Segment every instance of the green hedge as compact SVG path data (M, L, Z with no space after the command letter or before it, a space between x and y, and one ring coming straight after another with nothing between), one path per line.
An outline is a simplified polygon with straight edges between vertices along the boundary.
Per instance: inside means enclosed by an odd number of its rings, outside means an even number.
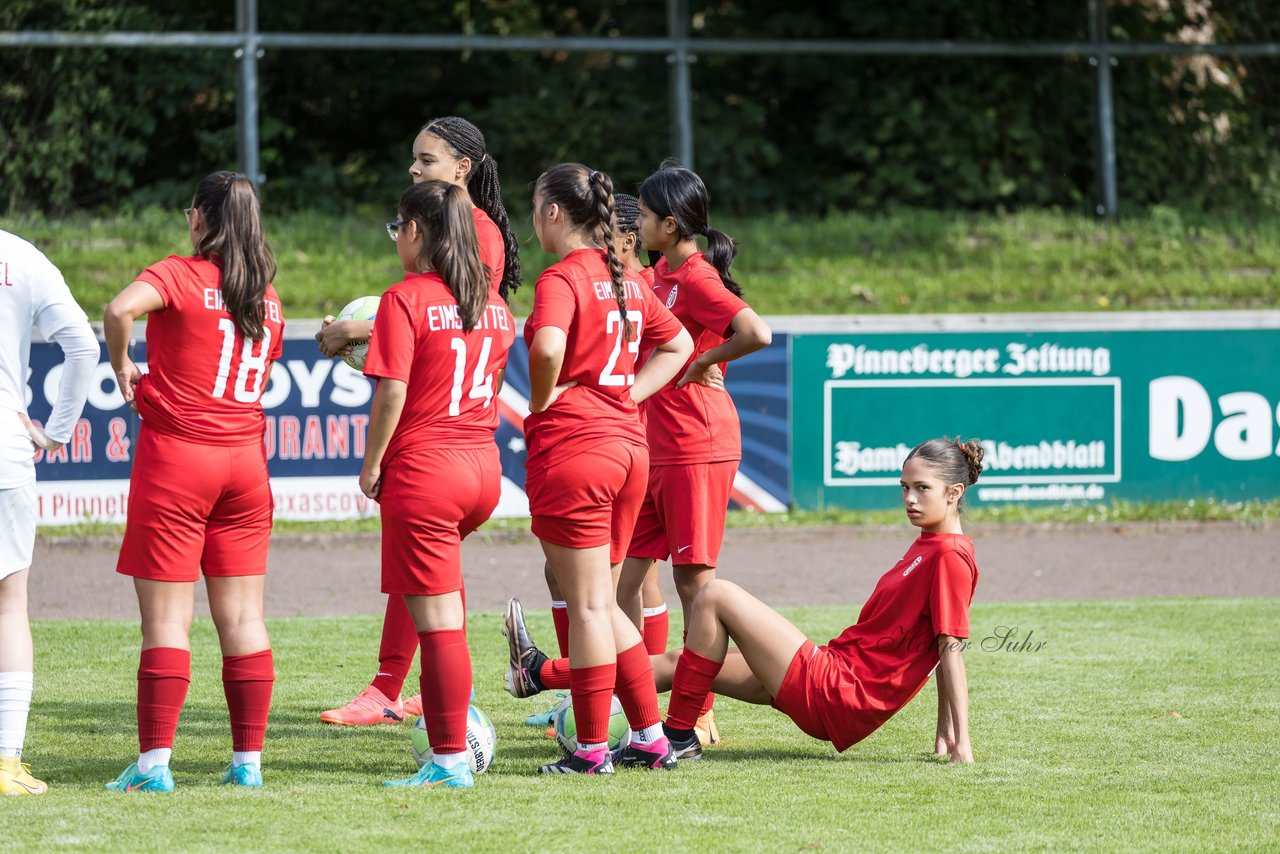
M929 59L702 55L693 67L697 164L713 191L718 212L874 210L892 206L998 210L1035 205L1087 211L1094 193L1090 68L1086 58ZM422 121L449 112L468 116L485 130L513 203L523 200L536 174L554 162L574 158L608 170L624 185L635 184L669 153L667 66L663 55L270 51L260 63L264 191L271 206L342 212L366 203L386 208L403 185L411 138ZM0 207L14 213L181 202L204 172L235 165L235 62L228 51L93 49L9 49L0 54ZM1194 61L1153 58L1121 60L1114 77L1121 199L1130 210L1161 203L1183 209L1280 209L1280 59ZM1078 41L1086 37L1086 4L1013 0L836 2L795 9L767 0L691 3L696 37ZM261 31L612 35L662 35L666 4L654 2L479 0L449 4L352 4L343 0L314 0L306 4L261 3ZM176 0L9 0L0 9L0 30L232 30L234 0L202 5ZM1223 41L1280 41L1280 19L1266 13L1267 0L1208 3L1113 0L1109 13L1113 40L1163 41L1190 26Z

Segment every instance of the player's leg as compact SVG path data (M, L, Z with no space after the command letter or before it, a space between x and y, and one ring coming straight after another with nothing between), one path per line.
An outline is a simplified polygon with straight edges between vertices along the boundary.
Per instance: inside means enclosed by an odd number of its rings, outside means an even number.
M669 637L669 611L661 588L659 567L657 561L650 561L641 588L641 600L642 632L647 650L652 655L660 654L666 651Z
M34 544L36 524L34 484L0 490L0 795L40 795L48 789L45 783L33 777L20 760L24 744L34 682L32 638L29 625L27 588Z
M261 761L275 678L273 655L264 620L265 575L207 577L207 586L211 613L219 638L223 658L222 681L230 719L232 739L232 758L222 782L256 788L262 784Z
M320 713L322 723L344 726L362 726L400 722L410 715L420 715L422 710L420 693L408 699L401 699L403 684L409 673L417 646L417 633L402 596L388 596L379 646L379 661L378 670L372 682L347 704Z
M694 602L685 647L674 672L666 729L669 738L684 753L693 754L693 729L706 698L726 662L730 637L736 643L742 660L770 697L776 697L796 653L807 640L803 633L779 614L735 584L719 579L707 583ZM730 674L741 688L751 688L751 683L736 670Z

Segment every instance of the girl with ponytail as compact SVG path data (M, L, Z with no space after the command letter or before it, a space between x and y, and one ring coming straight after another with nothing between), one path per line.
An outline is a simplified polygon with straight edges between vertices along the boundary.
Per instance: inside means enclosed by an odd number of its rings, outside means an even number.
M105 307L104 329L109 355L123 398L143 420L134 450L126 528L116 571L133 577L141 614L142 650L138 676L139 757L106 787L120 792L173 790L169 762L179 716L191 677L189 636L195 583L203 572L223 657L222 677L230 713L233 753L222 782L249 787L262 786L261 755L274 678L273 658L263 618L263 593L273 506L263 442L265 422L260 399L273 363L282 353L283 318L279 299L271 283L276 264L263 232L256 191L245 175L215 171L201 182L186 213L192 257L172 256L146 269ZM147 374L131 360L128 347L135 319L147 314Z
M880 579L860 613L857 622L823 646L816 646L790 622L735 584L717 578L704 585L692 604L684 649L653 660L658 691L671 690L665 734L683 760L702 755L693 727L710 690L748 702L771 705L790 717L807 735L831 742L839 752L864 739L905 706L936 672L938 712L933 751L957 764L974 761L969 735L967 677L962 653L969 635L969 609L978 579L973 543L961 530L961 511L965 494L981 474L983 450L978 442L939 438L918 445L906 456L901 479L903 503L909 522L921 532L904 556Z
M647 479L648 449L636 405L674 378L692 351L692 342L677 320L655 299L651 289L623 269L614 246L614 188L609 176L579 164L558 164L538 178L533 195L534 227L543 248L560 258L535 283L534 306L523 333L529 346L530 414L525 420L527 446L526 483L534 534L540 539L550 571L566 602L570 627L568 669L560 674L572 695L579 750L538 770L550 774L612 774L615 761L608 748L611 699L616 692L634 735L617 759L621 764L657 768L673 768L676 762L662 734L650 659L639 634L616 605L611 572L623 558ZM512 599L508 607L506 632L510 649L508 690L520 698L546 688L541 667L547 660L529 644L519 601ZM642 350L653 353L642 366L637 356Z
M664 387L644 404L644 412L651 455L647 493L618 583L618 599L637 626L658 610L651 597L645 602L641 591L656 588L657 561L671 558L675 583L687 625L690 605L702 586L715 576L728 505L741 454L740 426L737 411L722 381L728 363L769 345L772 331L742 298L742 289L729 272L738 247L732 238L709 226L709 200L704 182L691 171L669 163L641 183L638 207L639 238L645 249L662 254L654 269L654 293L684 325L696 348L680 379ZM715 744L719 735L709 703L697 726L702 743ZM666 643L661 620L654 620L652 650ZM699 250L698 238L705 238L707 249Z
M455 115L432 119L421 128L412 145L412 161L408 171L415 185L428 181L442 181L458 188L474 223L480 259L487 268L491 289L506 302L521 280L517 246L501 196L496 161L487 150L483 134L475 125ZM367 725L397 722L422 713L421 696L400 697L418 647L414 624L399 597L391 596L387 603L379 651L379 665L372 683L346 705L320 713L322 722L337 725ZM324 355L334 357L354 342L368 341L374 325L371 321L350 320L336 321L327 316L316 338Z
M393 230L405 279L388 290L380 302L363 373L377 380L360 483L363 494L379 502L382 525L382 589L409 615L422 662L420 684L424 716L434 757L409 778L387 782L392 786L470 788L475 784L467 761L467 717L472 687L471 662L465 634L464 588L460 557L461 541L490 517L501 495L501 465L494 435L498 424L497 397L516 324L504 302L492 289L480 253L466 190L448 182L429 180L410 187L401 198Z

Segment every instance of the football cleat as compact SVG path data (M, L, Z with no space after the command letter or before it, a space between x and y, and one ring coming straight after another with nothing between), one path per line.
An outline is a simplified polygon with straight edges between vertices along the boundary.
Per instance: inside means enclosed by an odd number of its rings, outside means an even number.
M710 709L696 721L694 730L700 744L704 748L719 744L720 736L714 714L714 709Z
M412 787L431 788L436 787L460 789L474 788L474 777L466 762L447 770L434 762L427 762L412 776L404 779L388 780L383 785L387 787Z
M168 793L174 790L174 780L168 765L156 766L146 773L141 773L136 762L129 766L113 781L105 784L105 788L112 791L129 792L139 791Z
M28 765L21 763L19 756L5 756L0 758L0 795L24 796L44 794L48 788L46 783L33 777Z
M557 762L541 766L537 772L541 774L571 774L594 775L614 775L614 767L611 753L606 748L590 754L584 755L576 752L565 757Z
M518 599L512 598L508 603L503 631L509 645L509 668L504 677L504 686L509 693L518 698L533 696L545 689L537 676L548 657L533 644L525 625L522 607Z
M613 759L615 764L624 767L640 767L658 770L671 770L677 766L677 758L671 744L667 738L661 736L658 740L646 745L640 745L633 741L617 750Z
M421 692L410 697L403 699L403 713L405 717L419 717L423 714L422 697ZM472 699L474 700L474 691Z
M229 764L227 767L221 783L225 785L230 784L248 788L261 788L263 784L262 772L260 766L249 763L239 765Z
M702 759L702 746L695 732L674 730L669 728L664 724L664 732L675 758L681 761Z
M352 726L364 726L388 723L401 723L405 717L404 703L397 697L394 701L373 686L369 686L350 702L343 707L322 712L319 720L330 725Z

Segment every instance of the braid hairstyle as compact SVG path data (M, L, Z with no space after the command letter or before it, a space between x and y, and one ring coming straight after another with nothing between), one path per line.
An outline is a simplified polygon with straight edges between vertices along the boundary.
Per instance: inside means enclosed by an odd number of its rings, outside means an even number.
M733 279L729 268L738 251L738 242L725 233L709 227L709 194L703 181L697 174L668 160L641 184L639 194L645 205L656 214L659 219L672 218L677 225L677 235L680 240L690 240L700 235L706 238L708 247L703 257L717 270L724 285L734 295L741 297L743 292L740 284Z
M520 287L521 273L517 241L512 231L508 214L503 203L496 161L487 152L484 137L479 128L467 120L454 116L434 118L419 130L435 136L448 146L454 157L469 157L473 162L467 181L467 187L474 203L484 211L496 224L502 236L504 247L504 267L499 292L505 302L509 302L511 293Z
M191 205L199 211L206 227L196 248L197 254L218 264L221 272L220 287L224 303L238 330L245 338L260 342L264 336L265 292L277 270L274 255L264 236L258 198L252 182L242 174L229 171L219 171L210 174L200 182Z
M614 193L614 208L618 231L622 233L629 233L638 234L638 219L639 215L638 200L635 196L622 193Z
M614 293L622 320L625 339L630 341L634 333L634 326L629 319L623 280L625 271L613 245L614 196L612 180L606 173L592 170L581 164L570 163L557 165L540 176L535 186L535 195L542 195L544 203L558 204L572 224L586 231L593 242L605 250Z
M962 483L966 488L976 482L981 475L984 450L977 439L963 442L958 438L943 437L932 439L918 445L907 455L906 460L918 457L928 463L947 484ZM962 492L957 509L962 511L964 496Z
M438 273L457 301L463 330L470 331L479 324L488 303L489 277L487 268L481 260L474 220L463 188L443 181L431 180L410 186L400 198L399 209L401 219L414 221L423 232L423 243L418 262L419 269L431 269Z

